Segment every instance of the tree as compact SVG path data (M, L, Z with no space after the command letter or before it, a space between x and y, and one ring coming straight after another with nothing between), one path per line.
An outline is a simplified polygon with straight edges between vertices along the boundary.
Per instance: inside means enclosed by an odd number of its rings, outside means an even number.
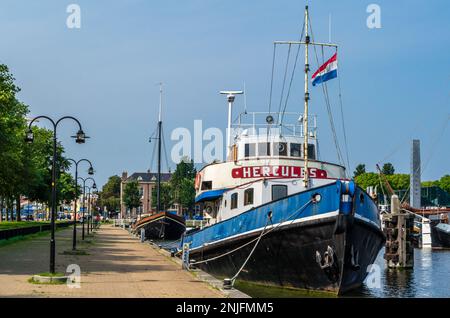
M106 184L102 187L102 191L99 194L99 201L98 203L100 207L106 207L107 211L114 212L118 210L120 206L120 192L121 178L116 175L112 175L108 180Z
M449 193L450 193L450 175L444 175L439 181L439 186L444 190Z
M385 163L382 168L382 173L385 175L393 175L395 171L394 166L390 163Z
M173 191L172 187L170 183L161 183L161 189L160 193L161 207L164 210L168 209L173 203L173 200L172 195ZM155 208L157 204L157 191L156 187L152 189L152 202L154 206Z
M362 174L366 173L366 171L365 164L358 164L355 169L354 174L354 178L355 178Z
M125 185L123 199L126 207L131 210L140 206L141 202L140 201L140 193L138 183L137 181L131 181Z
M184 157L177 165L175 170L171 178L170 182L172 190L172 197L174 202L181 204L182 207L188 209L192 208L194 204L195 196L194 180L197 173L193 161L186 157Z
M196 195L194 184L194 179L192 179L186 178L182 180L181 185L179 191L179 202L183 207L188 209L188 210L192 209L195 203L195 193Z
M0 159L0 192L1 202L5 201L11 213L12 219L13 202L16 201L17 208L20 209L20 192L22 191L23 183L18 172L22 167L21 156L22 148L24 144L23 140L26 123L25 116L28 112L28 107L17 100L16 95L20 90L14 83L14 78L6 65L0 63ZM20 213L16 213L17 219L20 220Z
M369 187L374 187L380 185L380 178L378 174L371 172L369 173L362 173L356 176L354 180L355 180L355 183L363 189L365 190Z

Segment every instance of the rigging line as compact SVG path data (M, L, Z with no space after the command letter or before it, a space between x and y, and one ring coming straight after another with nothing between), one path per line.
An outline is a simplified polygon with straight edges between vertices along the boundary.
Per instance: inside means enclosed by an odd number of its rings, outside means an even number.
M269 105L268 109L269 117L271 114L271 107L273 91L274 72L275 67L276 51L276 43L274 43L273 51L272 68L271 75L270 88ZM269 126L267 130L267 139L269 139L269 137L271 129L271 124L269 124Z
M156 151L156 144L158 143L154 142L153 143L153 147L151 159L150 164L150 171L152 171L153 167L154 160ZM150 139L150 143L151 141L153 139Z
M437 147L436 146L441 139L444 134L448 124L450 120L450 116L448 116L443 125L441 129L441 132L436 139L432 147L428 157L420 172L420 178L428 166L428 165L431 160L434 153ZM399 202L403 203L406 198L406 196L410 190L411 183L409 183L408 187L401 201ZM421 168L420 165L417 169ZM411 175L410 178L412 177Z
M170 169L169 164L168 158L166 145L164 135L164 129L162 125L161 126L161 132L163 148L163 152L165 160L166 166L167 173L169 169Z
M340 164L345 165L345 164L342 159L342 155L340 149L340 147L338 141L333 118L331 110L330 102L326 83L322 83L322 89L324 96L331 127L334 141L337 153L338 159L340 163ZM308 18L311 34L311 39L314 40L314 36L312 28L312 24L309 17ZM319 68L319 61L316 47L317 46L313 45L314 50L317 64ZM325 61L324 60L323 45L322 48L322 65Z
M343 108L342 92L341 87L340 74L338 77L338 78L339 100L341 113L342 128L343 130L344 141L344 145L346 154L347 164L349 172L349 174L351 169L350 165L349 160L348 141L345 127L346 127L345 122ZM336 54L338 50L336 47Z
M269 102L269 114L271 114L271 108L273 89L274 71L275 67L276 49L276 43L274 43L273 54L272 66L271 77L270 89Z
M340 147L340 146L334 122L334 118L332 114L330 98L329 97L328 88L326 82L324 86L324 87L328 102L327 103L327 111L329 115L332 126L333 136L336 147L336 149L338 153L338 159L343 166L345 166L345 164ZM346 175L347 173L347 168L346 170Z
M278 112L277 124L279 123L280 119L280 114L283 101L284 92L285 88L286 81L289 65L291 48L291 44L289 44L286 62L284 74L283 78L282 87L279 105Z
M281 125L283 122L285 113L287 106L288 101L290 96L290 93L294 77L297 64L300 51L301 45L298 45L297 48L296 58L295 59L289 85L287 94L284 107L282 112L281 119ZM303 21L302 30L300 36L299 42L301 42L303 39L305 23L305 21Z
M332 131L333 139L335 146L338 158L338 160L340 164L345 165L343 161L341 152L334 123L334 119L332 114L329 96L328 93L327 85L326 83L322 83L322 90L325 101L327 111L330 123L330 126ZM319 67L319 61L316 47L314 46L313 46L318 67ZM324 58L323 46L322 48L322 64L325 63ZM311 36L314 40L312 28L311 29Z

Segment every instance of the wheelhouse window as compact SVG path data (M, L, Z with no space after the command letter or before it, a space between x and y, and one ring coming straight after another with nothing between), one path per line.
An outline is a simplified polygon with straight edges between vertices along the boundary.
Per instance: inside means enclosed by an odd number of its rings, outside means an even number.
M311 159L315 160L316 159L315 150L315 145L313 144L308 144L308 158Z
M251 157L255 157L256 155L256 144L254 143L248 143L250 144L245 144L245 156L246 158Z
M231 201L230 208L232 209L236 209L238 206L238 193L233 193L231 196Z
M254 189L252 188L248 189L247 188L244 192L244 206L249 205L254 203Z
M212 188L212 181L203 181L202 183L201 190L211 190Z
M287 156L287 143L283 142L274 142L273 145L273 154L276 156Z
M258 143L258 156L270 156L270 143L268 142Z
M301 144L299 143L291 143L290 146L290 156L293 157L301 157Z
M272 185L272 201L277 200L283 198L287 196L287 185Z

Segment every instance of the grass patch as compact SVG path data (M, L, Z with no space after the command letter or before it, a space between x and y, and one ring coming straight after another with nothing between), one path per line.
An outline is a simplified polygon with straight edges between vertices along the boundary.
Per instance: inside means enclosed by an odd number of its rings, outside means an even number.
M333 298L337 297L333 292L305 290L294 288L285 287L271 286L264 285L241 281L237 280L234 285L235 288L254 298Z
M43 282L35 280L34 277L31 277L28 281L29 283L43 285L59 285L66 284L66 281L54 281L52 280L47 282ZM38 276L47 277L64 277L65 275L64 273L56 272L57 273L43 272L45 273L41 273L37 274Z
M9 245L19 242L33 239L46 236L50 234L51 231L43 231L41 232L35 233L27 235L17 236L7 239L0 240L0 248ZM62 230L66 229L68 228L56 228L55 233Z
M1 222L0 223L0 231L2 230L6 230L20 228L24 228L36 226L45 225L50 224L50 221L3 221ZM56 224L67 222L68 221L56 221Z
M75 250L68 250L61 253L59 254L62 255L88 255L90 254L85 251L86 250L82 250L76 249L78 250L73 251Z
M45 273L40 273L36 275L47 277L61 277L66 275L64 273L56 272L57 273L43 272Z
M28 282L32 284L39 285L62 285L67 283L63 281L57 281L43 282L39 282L34 280L32 276L31 278L28 279Z

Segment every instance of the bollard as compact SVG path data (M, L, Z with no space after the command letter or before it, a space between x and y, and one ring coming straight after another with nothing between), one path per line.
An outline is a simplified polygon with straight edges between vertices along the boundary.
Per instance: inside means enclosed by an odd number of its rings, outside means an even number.
M144 242L145 240L145 229L143 228L141 228L140 235L141 242Z
M227 290L229 290L233 288L232 280L228 278L225 278L223 282L223 288Z
M185 269L189 270L190 269L189 258L189 252L190 244L188 243L184 243L182 249L182 268Z

